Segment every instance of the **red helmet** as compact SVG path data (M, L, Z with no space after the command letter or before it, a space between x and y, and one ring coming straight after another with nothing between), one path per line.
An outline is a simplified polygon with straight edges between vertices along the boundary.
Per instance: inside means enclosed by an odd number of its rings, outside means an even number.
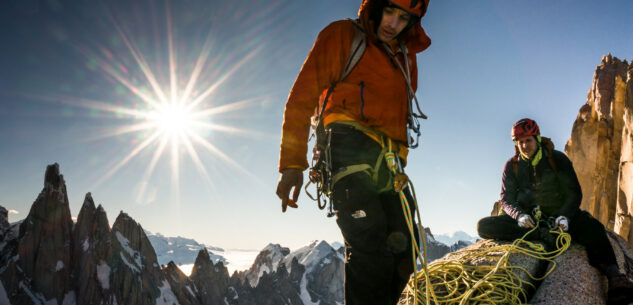
M424 14L428 5L429 0L393 0L389 1L391 5L394 5L418 17L422 17Z
M539 128L537 124L534 120L527 118L523 118L514 123L513 127L511 132L512 140L515 141L520 138L528 136L539 136L540 132Z

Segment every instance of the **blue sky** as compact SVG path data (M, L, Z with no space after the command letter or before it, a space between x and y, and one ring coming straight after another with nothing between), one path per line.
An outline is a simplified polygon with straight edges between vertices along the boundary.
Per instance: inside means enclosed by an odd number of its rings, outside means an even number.
M273 241L295 249L314 239L342 240L335 223L302 194L299 209L282 214L274 192L278 178L277 163L283 108L289 90L318 32L331 21L355 16L361 1L134 1L29 1L0 2L0 165L0 204L19 213L10 215L10 221L22 220L42 187L45 166L58 161L68 187L71 212L76 217L86 192L91 192L97 204L103 204L112 223L122 209L149 230L169 236L184 235L206 244L230 248L258 249ZM607 52L622 59L633 57L633 3L629 1L477 1L433 0L422 23L434 43L418 57L420 76L418 96L429 119L423 122L422 146L411 153L407 170L417 189L423 224L439 234L461 230L474 234L477 220L488 215L499 193L502 165L514 153L509 136L511 123L522 117L534 118L562 151L578 111L585 102L595 68ZM199 118L208 125L192 129L203 141L189 138L194 155L180 139L175 155L169 143L159 156L161 137L134 152L157 131L151 128L108 136L122 128L147 123L143 115L154 110L148 101L160 101L158 90L169 100L173 82L177 98L183 96L198 61L200 70L188 102L203 96L195 109L230 110Z

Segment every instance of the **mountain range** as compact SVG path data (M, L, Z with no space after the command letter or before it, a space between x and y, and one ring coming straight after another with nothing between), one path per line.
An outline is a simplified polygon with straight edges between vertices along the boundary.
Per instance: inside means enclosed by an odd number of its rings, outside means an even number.
M218 253L223 253L224 249L201 244L192 239L151 234L122 210L111 227L103 207L95 205L91 194L87 192L76 222L71 218L65 181L57 163L46 167L43 188L33 204L27 217L21 222L9 223L7 209L0 209L0 304L40 304L45 305L101 304L105 305L126 304L202 304L241 304L264 305L281 304L304 305L312 304L329 305L343 304L343 281L344 247L335 243L336 249L324 241L315 241L294 251L277 244L268 244L257 256L249 269L228 274L227 259ZM453 248L434 240L427 228L429 259L442 256ZM193 262L190 276L185 275L176 265Z

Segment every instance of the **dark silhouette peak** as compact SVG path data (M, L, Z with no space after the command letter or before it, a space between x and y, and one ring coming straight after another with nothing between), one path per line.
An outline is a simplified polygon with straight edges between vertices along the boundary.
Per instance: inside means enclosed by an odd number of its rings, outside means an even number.
M86 193L83 205L87 205L88 204L92 206L94 209L94 201L92 197L90 192Z
M64 180L62 175L60 173L59 166L58 162L47 166L45 174L45 180L44 185L45 187L50 186L54 188L58 188L64 184Z

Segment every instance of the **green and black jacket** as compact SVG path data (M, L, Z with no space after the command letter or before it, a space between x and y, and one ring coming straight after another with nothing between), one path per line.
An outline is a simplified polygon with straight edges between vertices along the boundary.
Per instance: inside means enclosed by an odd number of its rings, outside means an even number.
M515 156L506 162L502 178L501 201L503 211L516 220L520 214L526 213L531 215L534 208L538 205L546 218L550 217L564 216L571 220L579 209L582 198L582 191L572 164L568 157L560 151L544 149L542 158L536 166L532 166L531 162ZM548 162L548 158L552 158L552 162Z

